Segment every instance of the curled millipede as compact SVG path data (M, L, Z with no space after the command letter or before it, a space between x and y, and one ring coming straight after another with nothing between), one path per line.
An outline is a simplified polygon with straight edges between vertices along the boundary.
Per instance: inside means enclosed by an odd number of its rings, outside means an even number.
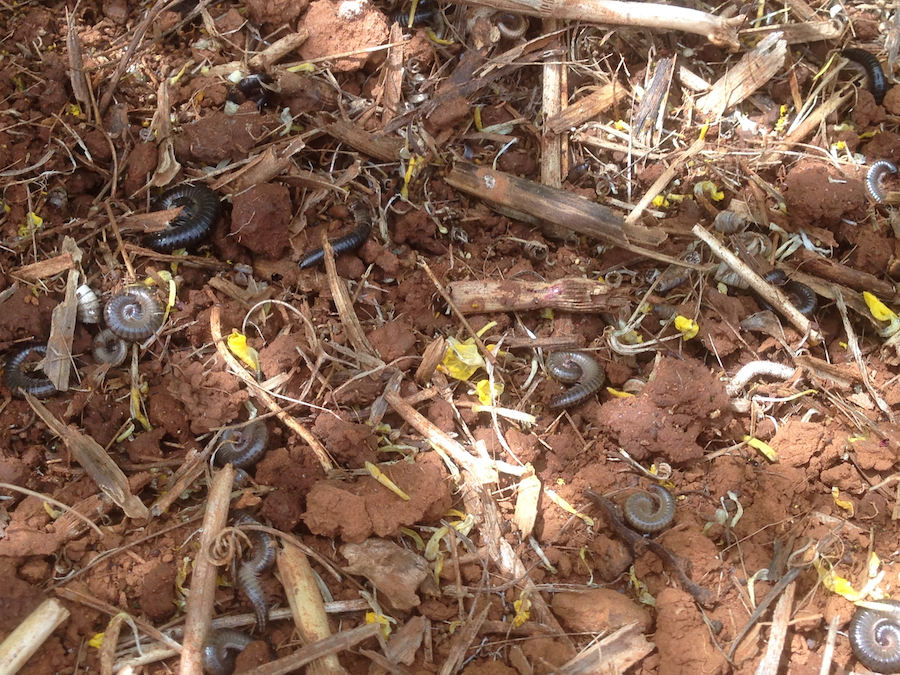
M275 561L276 553L275 542L267 533L253 530L248 533L253 545L253 554L250 560L242 561L237 569L236 578L237 585L241 587L253 607L256 618L256 628L260 633L265 631L268 619L268 608L263 590L259 580L261 574L271 568ZM258 521L246 511L235 511L234 526L239 527L245 525L261 525Z
M230 462L237 469L246 469L256 464L261 458L265 452L267 441L268 432L264 421L259 419L241 428L228 429L223 433L220 446L216 453L216 463L222 466Z
M900 603L896 600L881 600L878 602L891 606L891 609L884 611L858 607L851 621L848 632L852 649L858 661L867 668L878 673L895 673L900 671Z
M124 362L128 354L128 346L125 340L114 333L111 329L107 328L102 331L95 336L92 341L92 354L95 360L99 363L106 363L113 367L118 366Z
M100 300L95 291L86 284L82 284L76 289L77 307L77 320L82 323L87 324L94 324L99 323L101 314Z
M562 351L552 353L547 360L547 369L555 379L563 382L576 384L567 391L552 398L549 403L549 409L563 409L580 403L592 395L601 385L605 376L605 371L597 361L590 355L582 352Z
M163 307L150 289L144 286L136 285L124 288L109 299L104 310L104 315L107 326L118 336L129 341L141 341L153 335L162 325L164 317Z
M27 372L23 369L29 356L33 354L45 356L47 352L47 345L33 344L22 347L7 359L4 369L4 383L13 395L19 398L23 398L25 392L38 398L47 398L59 392L47 376Z
M723 211L718 213L714 221L714 228L719 232L726 234L733 234L746 230L750 223L749 217L730 211Z
M159 252L167 252L196 245L208 237L221 214L221 203L216 193L203 185L181 185L167 191L152 205L154 211L171 209L180 206L184 207L181 213L175 218L167 229L147 235L143 241L146 247Z
M209 675L232 675L235 668L235 652L241 652L254 641L251 637L237 630L225 628L211 631L208 635L202 649L203 670Z
M788 280L783 270L777 269L769 272L763 276L764 280L775 285L780 286L790 301L800 313L807 317L811 317L817 308L817 296L811 288L799 282L792 280ZM762 310L776 311L774 307L764 299L757 295L757 301Z
M863 49L855 48L848 48L841 51L841 55L848 59L861 65L866 72L869 80L869 90L872 94L877 104L881 105L886 93L886 80L885 75L878 59L871 53Z
M668 526L673 520L675 513L675 500L671 493L660 485L651 485L647 492L636 492L628 497L623 511L626 521L636 530L646 533L658 532Z
M897 174L898 170L897 166L888 160L879 160L872 164L867 173L865 182L867 190L869 194L876 203L883 203L886 197L881 185L883 179L888 173Z
M529 26L528 19L522 15L509 12L502 12L494 15L492 19L503 38L509 40L517 40L525 36Z
M332 246L335 257L346 252L352 251L358 248L367 240L372 228L372 220L365 206L358 202L352 205L351 209L358 224L350 233L329 242ZM306 269L316 266L324 260L324 250L320 247L306 254L299 264L300 269Z

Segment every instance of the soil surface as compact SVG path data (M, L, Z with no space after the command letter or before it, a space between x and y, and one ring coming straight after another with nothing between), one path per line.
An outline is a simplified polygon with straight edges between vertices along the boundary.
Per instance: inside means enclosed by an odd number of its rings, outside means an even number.
M846 636L855 601L895 595L900 531L895 480L900 462L900 352L897 348L900 210L866 191L867 169L878 160L900 161L900 87L890 88L879 106L852 64L838 73L831 56L848 43L871 50L885 64L886 13L856 3L842 4L840 39L788 45L790 58L757 90L708 121L702 113L704 92L749 54L760 36L742 33L737 54L696 35L531 19L524 35L508 35L491 9L427 4L410 28L409 6L347 0L149 3L84 1L11 4L0 19L6 38L0 58L0 351L6 363L0 413L0 641L48 597L71 612L19 671L32 675L101 672L96 638L119 611L136 618L144 651L158 628L181 642L211 477L218 469L223 430L262 418L267 437L234 490L232 505L307 547L334 633L381 621L387 642L371 638L337 655L346 672L564 673L595 638L621 630L636 654L603 670L669 675L754 673L768 647L785 575L796 574L778 673L819 673L830 621L837 617L836 665L862 672ZM100 363L90 345L106 322L84 322L91 296L98 313L124 288L136 284L164 314L158 331L128 344L121 364ZM186 251L150 251L143 235L197 215L154 212L157 196L183 183L207 186L222 203L211 231ZM298 650L281 568L259 576L272 619L237 659L236 673ZM804 283L818 305L804 320L773 310L691 230L698 223L754 276L783 270L774 286L802 301ZM255 608L226 564L215 588L214 616L251 633ZM674 497L674 520L645 535L624 517L631 500L660 484ZM602 386L565 382L545 366L547 353L580 348L601 367ZM143 662L127 628L119 637L115 666L151 674L177 671L178 656ZM18 382L58 372L68 386L39 403L22 398ZM613 219L601 238L589 236L564 195ZM502 173L526 192L488 200L489 185ZM553 118L549 93L555 71L568 119ZM23 346L49 343L51 357L14 362ZM478 302L452 303L463 282L480 282ZM815 17L789 18L829 27L830 6L812 2ZM464 187L459 171L494 172L476 186ZM874 187L896 196L900 181L888 171ZM328 239L335 265L308 257ZM755 360L769 362L753 377L736 374ZM576 401L562 410L552 402L565 391ZM76 311L75 286L92 289Z

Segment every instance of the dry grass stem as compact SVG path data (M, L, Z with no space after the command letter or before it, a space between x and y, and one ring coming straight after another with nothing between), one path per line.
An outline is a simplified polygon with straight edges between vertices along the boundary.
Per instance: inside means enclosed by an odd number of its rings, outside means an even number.
M199 546L194 562L186 613L184 636L179 671L180 675L203 675L202 648L208 633L214 607L218 568L213 562L211 557L212 547L219 533L226 524L229 510L230 496L234 478L234 470L230 464L214 474L213 482L209 489Z
M278 557L278 568L292 612L294 622L303 644L311 644L331 636L331 632L321 593L318 587L314 573L305 555L293 546L287 546ZM332 654L311 663L306 670L311 675L346 675L347 671L341 665L336 655Z
M300 649L288 656L244 672L243 675L288 675L297 671L305 665L330 655L345 651L366 640L376 637L380 633L381 627L377 622L341 632Z
M601 280L594 280L575 277L568 277L552 282L539 282L512 280L459 281L448 284L449 297L463 314L482 314L494 312L525 311L550 308L579 313L609 312L616 313L623 307L628 306L629 302L625 292L620 291Z
M697 106L701 112L715 119L720 118L726 110L736 106L770 81L783 67L787 50L787 44L780 33L774 33L764 38L752 51L748 53L719 80L713 86L710 92L698 99Z
M822 339L820 332L812 327L811 321L797 310L781 289L767 282L730 251L712 234L700 225L695 225L691 231L702 241L707 244L716 256L727 263L731 269L743 279L761 296L780 311L797 330L804 337L808 336L810 342L814 345L820 343Z
M127 516L138 519L146 519L150 517L149 509L131 492L127 477L106 452L93 438L79 431L76 427L65 424L56 418L40 401L30 394L24 394L28 403L54 434L60 437L75 459L98 486L102 492L122 508Z
M655 644L646 639L639 624L635 622L625 626L591 645L576 657L558 669L558 675L592 675L599 672L623 673L651 653L655 648Z
M69 617L69 611L58 601L54 599L46 599L29 616L12 631L0 645L0 675L14 675L41 646L51 633Z
M793 601L796 588L796 580L788 585L779 599L773 612L772 623L766 645L766 651L761 661L757 664L755 672L758 675L777 675L782 658L791 614L793 607Z
M532 182L515 176L465 162L457 162L445 179L451 186L491 203L514 209L575 232L600 239L607 243L615 245L635 244L657 246L667 239L666 233L658 229L641 227L630 217L624 221L622 216L603 206L573 193Z
M743 17L720 17L697 10L647 2L626 2L619 0L593 0L589 2L578 2L571 0L467 0L466 4L485 6L529 16L615 25L642 27L665 31L672 30L701 35L717 46L736 52L741 47L736 33L744 21Z
M39 280L51 278L65 271L74 269L76 264L71 253L64 253L63 254L45 259L32 264L26 265L12 271L11 276L30 283L33 283Z

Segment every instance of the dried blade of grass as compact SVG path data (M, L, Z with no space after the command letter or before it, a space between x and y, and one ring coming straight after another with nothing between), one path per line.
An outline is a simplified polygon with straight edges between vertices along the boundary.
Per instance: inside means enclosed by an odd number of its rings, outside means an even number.
M76 503L53 522L53 531L59 535L62 542L67 542L83 534L90 528L100 532L95 523L111 511L116 506L101 495L94 494ZM130 490L133 494L137 494L153 480L155 476L148 471L130 476L129 481Z
M66 46L68 54L70 81L75 98L83 107L84 112L88 114L87 121L89 121L92 111L92 99L84 70L81 45L76 26L74 13L70 13L67 5L66 10L66 21L67 25Z
M826 641L823 652L820 670L820 675L829 675L832 671L831 667L832 665L838 630L841 623L841 615L835 614L830 621L828 629Z
M799 271L818 276L841 285L859 291L868 291L893 304L900 304L900 296L894 284L867 272L851 268L836 260L826 258L814 252L803 248L796 251L788 262L790 266Z
M172 114L168 90L168 78L163 78L159 85L157 92L157 105L151 125L151 129L155 130L159 152L157 166L149 183L141 192L150 187L161 187L166 185L181 171L181 166L175 157L174 148L174 131L171 118Z
M55 276L65 271L74 269L76 264L71 253L64 253L63 254L21 267L12 271L11 276L30 283Z
M78 302L76 295L76 290L79 284L80 272L72 268L68 273L65 297L52 311L50 335L48 339L46 354L38 366L58 390L64 392L68 390L72 361L72 345L74 337ZM72 258L79 262L82 254L71 238L66 236L62 248L74 247L77 252Z
M0 645L0 674L9 675L16 673L41 646L57 627L61 625L69 616L69 611L58 601L54 599L47 599L40 604L29 616L12 631Z
M371 157L387 162L393 162L398 161L405 144L402 138L367 132L352 122L343 120L336 120L332 122L322 122L321 129L334 138Z
M327 277L335 306L342 324L347 332L347 337L356 350L359 361L369 368L384 366L383 362L367 338L354 309L352 300L346 282L338 276L335 264L333 249L327 238L327 232L322 231L322 243Z
M758 664L755 671L755 675L777 675L782 657L796 588L796 581L792 581L787 587L779 599L774 611L765 654Z
M400 102L402 95L402 84L404 73L404 43L390 48L384 67L382 108L383 106L382 125L386 125L398 114ZM403 32L402 28L398 22L393 22L389 38L390 43L402 43Z
M577 127L615 105L627 97L629 91L616 80L601 87L597 90L547 118L543 127L558 134Z
M235 182L234 191L239 192L258 184L265 183L287 171L293 166L293 156L306 147L305 139L311 132L302 137L292 139L282 151L279 144L273 144L255 157L247 164L217 180L211 188L215 190L233 181Z
M592 675L596 673L623 673L651 653L655 648L655 644L648 641L642 632L637 621L619 629L610 635L595 643L558 669L558 675Z
M211 310L210 321L211 334L219 354L228 365L231 372L242 379L249 387L255 396L261 400L286 426L297 434L314 452L322 467L326 472L335 468L335 464L327 450L317 438L297 420L284 411L273 397L260 386L228 349L223 338L221 330L221 309L214 295L212 299L215 303Z
M287 675L297 672L305 665L330 655L334 655L347 650L364 641L377 636L381 629L380 624L374 623L338 633L334 635L304 647L285 657L243 672L243 675Z
M765 281L727 248L712 234L699 224L692 227L692 233L707 244L716 256L727 263L731 269L743 279L761 296L780 311L788 320L803 336L807 336L811 344L815 345L820 343L822 339L820 332L812 327L811 321L797 310L781 289Z
M91 437L81 432L73 426L67 425L56 418L40 401L30 394L25 394L26 400L51 431L60 437L75 459L106 495L122 508L127 516L136 519L148 519L151 513L136 495L131 493L127 477L99 444Z
M561 48L561 36L557 34L552 37L552 41L548 46L548 54L542 69L542 111L544 116L548 117L559 114L564 108L567 101L568 89L566 85L568 68L555 52ZM552 188L561 188L564 176L567 172L568 155L565 135L551 130L544 124L541 136L541 183ZM543 30L544 34L553 34L561 28L561 22L556 19L543 19ZM557 226L553 235L563 239L566 233Z
M744 17L720 17L697 10L668 5L645 2L624 2L620 0L594 0L590 2L580 2L576 0L469 0L464 4L490 7L523 15L607 24L644 27L660 30L674 30L703 36L716 45L736 53L740 48L737 31L744 22Z
M217 537L226 524L228 515L230 498L234 477L234 468L229 464L214 474L214 478L209 490L199 546L194 562L189 597L188 595L183 645L179 671L180 675L203 675L202 648L208 633L214 607L217 574L218 568L212 560L212 547Z
M449 675L458 672L467 651L476 637L492 605L488 601L477 615L469 617L462 629L457 632L452 641L445 661L440 671L440 675ZM475 606L473 603L472 612L474 613Z
M294 622L303 644L309 644L331 636L331 632L321 593L318 587L314 573L305 555L293 546L288 546L280 554L277 562L278 568L292 612ZM310 664L307 671L311 675L346 675L347 671L341 665L336 655L330 654Z
M269 72L273 65L298 48L309 38L309 31L301 26L297 32L288 34L280 38L260 52L252 56L247 62L250 71L262 71ZM206 77L227 77L237 70L244 71L244 64L240 61L234 61L211 67L206 73Z
M782 69L787 51L787 44L780 32L771 34L764 39L750 52L744 55L738 63L727 71L713 86L710 92L697 100L697 108L714 119L719 119L727 109L736 105L770 81L772 77Z

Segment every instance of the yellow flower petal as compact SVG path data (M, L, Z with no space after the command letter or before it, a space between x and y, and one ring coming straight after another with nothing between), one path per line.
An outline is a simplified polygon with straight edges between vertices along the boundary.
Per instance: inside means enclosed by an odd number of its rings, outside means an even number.
M236 356L255 372L260 372L258 356L258 352L253 348L248 345L246 336L234 330L227 338L227 344L232 353Z
M695 321L683 316L677 315L674 323L676 330L682 333L683 339L685 341L695 338L699 331L699 324Z

